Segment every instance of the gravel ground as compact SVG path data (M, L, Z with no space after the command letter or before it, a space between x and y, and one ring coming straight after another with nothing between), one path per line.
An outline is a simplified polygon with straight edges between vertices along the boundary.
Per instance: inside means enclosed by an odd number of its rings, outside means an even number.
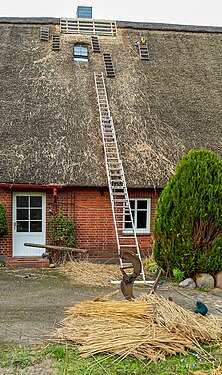
M84 285L76 285L65 276L58 272L58 269L12 269L0 268L0 289L1 293L0 310L0 350L2 345L23 345L30 346L39 344L42 345L46 344L49 333L54 331L59 325L60 321L65 317L65 308L85 300L90 300L97 296L106 294L119 288L117 285L107 287L103 287ZM222 316L222 290L215 290L209 293L200 292L196 290L187 290L176 287L171 284L162 284L157 288L157 293L167 298L170 297L178 304L190 310L195 310L195 301L199 300L205 303L209 307L209 312ZM16 372L16 374L27 374L32 375L36 374L49 375L54 375L55 373L50 359L46 358L45 362L31 366L26 372ZM139 287L135 286L134 291L135 297L142 293L150 293L150 287ZM0 375L15 374L14 370L9 368L5 369L0 368ZM120 299L124 298L120 292L115 298Z
M35 344L43 343L48 333L54 330L65 316L64 309L84 300L88 300L103 293L109 293L113 288L87 286L81 285L75 285L66 277L60 274L57 269L45 269L41 270L35 269L0 269L0 289L1 293L0 324L0 343L22 343Z

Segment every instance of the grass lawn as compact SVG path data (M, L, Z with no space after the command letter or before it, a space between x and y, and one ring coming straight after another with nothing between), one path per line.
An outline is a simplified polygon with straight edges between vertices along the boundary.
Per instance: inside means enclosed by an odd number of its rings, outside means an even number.
M32 374L32 366L42 363L45 358L50 359L55 369L53 374L60 375L102 375L106 374L111 375L141 375L145 374L152 375L156 375L195 374L195 372L205 374L209 374L222 363L222 356L221 349L218 344L204 347L206 354L202 356L189 352L185 355L179 355L167 357L165 361L159 361L156 363L150 363L146 360L140 361L134 358L128 358L123 359L117 356L113 357L106 355L98 355L94 357L83 359L78 355L78 348L67 345L50 345L43 348L30 348L20 347L12 348L2 345L0 355L0 365L2 369L10 367L13 368L15 375L20 368L24 368L24 374Z

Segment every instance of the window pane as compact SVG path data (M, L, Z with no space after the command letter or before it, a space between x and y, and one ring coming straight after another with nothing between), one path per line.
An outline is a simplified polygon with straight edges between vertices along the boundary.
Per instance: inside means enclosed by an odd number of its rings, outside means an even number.
M126 221L130 221L130 216L129 215L125 215L125 227L126 229L131 228L132 228L132 227L131 223L127 223Z
M138 211L137 214L137 229L146 229L147 227L147 212L145 211Z
M130 205L132 210L135 209L135 200L130 200Z
M33 220L41 220L42 218L42 210L40 209L30 209L30 219Z
M125 227L126 229L131 228L132 228L131 222L129 223L127 223L127 221L131 221L130 216L131 215L125 215ZM134 221L134 212L132 212L133 219Z
M88 50L86 46L85 45L77 44L75 45L74 46L74 61L88 61Z
M28 220L29 218L29 210L27 209L17 209L17 220Z
M82 48L81 50L81 54L82 56L86 56L87 58L88 54L87 48Z
M42 207L42 197L40 196L31 196L30 199L30 207Z
M17 232L26 232L30 231L28 229L28 221L17 221Z
M28 196L18 196L16 197L17 203L17 207L28 207Z
M42 221L30 221L30 232L42 232Z
M138 200L137 203L137 209L147 209L147 200Z
M74 54L76 55L80 55L81 53L81 47L78 45L77 44L74 48Z

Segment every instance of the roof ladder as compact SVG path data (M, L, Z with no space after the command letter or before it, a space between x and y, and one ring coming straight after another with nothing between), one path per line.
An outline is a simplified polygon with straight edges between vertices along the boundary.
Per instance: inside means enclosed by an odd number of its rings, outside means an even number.
M139 47L139 51L140 59L143 60L149 60L149 56L148 45L146 44L140 44Z
M40 27L40 40L44 41L48 41L49 39L49 28L47 27Z
M137 255L141 262L141 256L138 242L135 230L126 183L122 162L119 156L118 148L114 126L110 111L103 73L94 73L96 90L100 117L100 121L105 157L105 162L111 203L118 250L118 256L123 250L127 250ZM121 267L127 267L127 268L133 264L124 263L123 259L119 258ZM145 281L144 268L142 267L141 276L144 283Z
M115 77L115 71L111 55L110 53L104 53L103 56L105 68L107 78L108 77Z
M55 51L59 51L60 49L60 35L56 34L52 35L52 50Z
M100 53L101 51L99 41L99 37L97 36L93 36L92 34L91 39L91 45L94 53L95 52Z

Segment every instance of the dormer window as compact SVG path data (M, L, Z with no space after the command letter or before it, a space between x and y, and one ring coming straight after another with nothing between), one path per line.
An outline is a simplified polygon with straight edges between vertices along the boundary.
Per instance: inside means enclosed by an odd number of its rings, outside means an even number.
M77 42L74 46L74 61L84 62L88 62L88 50L86 45L78 43Z

